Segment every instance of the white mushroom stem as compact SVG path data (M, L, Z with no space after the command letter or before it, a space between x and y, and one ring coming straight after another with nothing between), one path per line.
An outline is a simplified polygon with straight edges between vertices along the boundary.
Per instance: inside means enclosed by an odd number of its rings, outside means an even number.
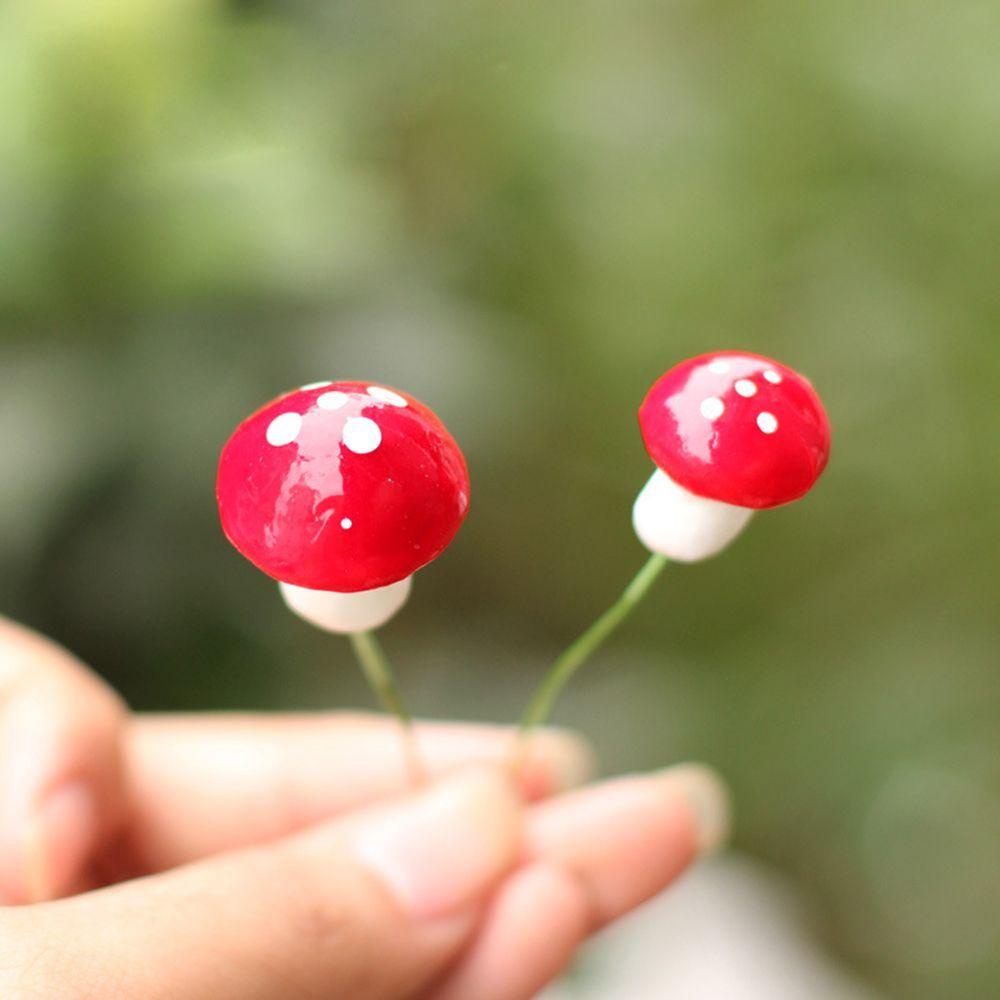
M633 526L641 542L651 551L680 562L695 562L715 555L727 546L742 530L753 513L752 509L740 507L695 495L679 485L658 468L638 495L633 508Z
M294 613L315 626L326 631L341 634L364 632L377 628L386 623L405 603L410 593L412 577L408 577L384 587L349 593L315 590L280 582L279 589L286 604Z

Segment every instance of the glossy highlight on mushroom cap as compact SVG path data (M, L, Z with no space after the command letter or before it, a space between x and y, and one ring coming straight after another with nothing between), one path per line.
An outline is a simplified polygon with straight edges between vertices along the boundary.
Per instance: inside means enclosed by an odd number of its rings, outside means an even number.
M807 378L771 359L745 352L719 351L689 359L668 370L652 387L639 410L639 424L649 456L673 481L695 495L746 508L761 509L778 506L803 496L812 486L827 464L830 447L830 427L822 402Z
M223 530L234 546L268 576L299 587L348 593L388 586L405 578L437 557L453 539L469 509L469 477L463 454L443 424L429 408L401 391L365 381L315 383L278 397L244 421L225 444L219 463L216 493Z

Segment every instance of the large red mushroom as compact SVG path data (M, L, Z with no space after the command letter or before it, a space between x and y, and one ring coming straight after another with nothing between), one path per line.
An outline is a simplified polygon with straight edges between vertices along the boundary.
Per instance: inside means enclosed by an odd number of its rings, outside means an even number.
M314 383L276 398L240 424L223 449L218 469L217 498L223 530L234 546L263 572L277 580L286 603L304 618L327 631L361 633L385 623L407 600L412 574L438 556L453 539L469 508L469 477L461 449L435 414L416 399L395 389L362 381Z

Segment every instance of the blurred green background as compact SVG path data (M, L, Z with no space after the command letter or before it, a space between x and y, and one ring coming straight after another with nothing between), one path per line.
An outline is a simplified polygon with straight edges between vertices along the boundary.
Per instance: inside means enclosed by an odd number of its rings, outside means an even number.
M419 576L409 608L384 633L418 713L511 720L551 657L612 598L644 558L629 526L630 503L650 470L633 417L643 392L675 360L713 348L749 348L806 371L826 398L834 429L834 460L808 500L762 516L723 558L671 571L627 629L582 673L557 716L591 734L609 771L704 758L734 784L738 848L786 874L808 901L808 922L829 949L889 997L992 998L1000 995L1000 592L997 581L1000 497L1000 7L993 3L601 2L553 3L217 2L213 0L9 0L0 7L0 607L69 644L143 709L368 705L345 644L291 618L270 583L224 543L213 506L214 466L221 443L244 414L283 389L310 381L355 376L399 385L434 406L466 449L473 478L473 513L449 553Z

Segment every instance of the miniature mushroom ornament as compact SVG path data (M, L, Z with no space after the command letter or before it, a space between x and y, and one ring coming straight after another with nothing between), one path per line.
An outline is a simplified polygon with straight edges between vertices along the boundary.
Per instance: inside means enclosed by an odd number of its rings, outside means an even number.
M810 381L790 368L760 355L736 352L715 352L684 361L668 371L652 386L639 410L639 422L646 448L657 467L635 501L632 521L639 539L652 553L615 602L557 657L536 690L521 718L522 734L547 721L559 695L575 673L637 607L670 561L696 562L720 552L741 532L755 510L782 505L805 495L822 472L829 457L830 429L824 408Z
M647 451L657 467L633 506L633 525L640 540L650 550L682 563L702 560L723 550L741 531L755 511L788 503L806 494L826 466L830 445L830 426L820 398L807 378L774 360L750 353L716 352L687 360L670 369L653 386L639 409L639 423Z
M234 546L263 572L277 580L285 602L296 614L325 631L347 634L365 632L382 625L400 609L409 595L413 573L437 557L453 539L466 515L469 503L469 477L463 454L443 424L427 406L395 389L364 382L342 381L311 384L277 398L242 422L225 445L218 468L217 497L223 530Z

